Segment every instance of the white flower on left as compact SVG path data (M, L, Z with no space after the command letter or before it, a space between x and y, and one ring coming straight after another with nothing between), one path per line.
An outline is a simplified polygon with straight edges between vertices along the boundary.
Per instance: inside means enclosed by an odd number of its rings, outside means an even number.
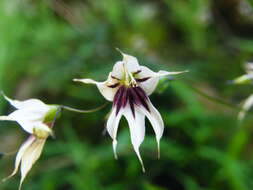
M13 100L5 96L3 97L13 106L18 109L6 116L0 116L0 120L16 121L24 130L30 134L28 138L21 146L16 156L15 165L14 170L11 175L2 180L4 181L15 175L18 171L20 165L21 174L21 178L20 182L19 189L20 190L23 182L28 173L31 169L34 163L38 160L40 156L46 140L50 135L53 136L52 125L56 115L59 106L55 105L46 105L41 101L37 99L31 99L23 101Z

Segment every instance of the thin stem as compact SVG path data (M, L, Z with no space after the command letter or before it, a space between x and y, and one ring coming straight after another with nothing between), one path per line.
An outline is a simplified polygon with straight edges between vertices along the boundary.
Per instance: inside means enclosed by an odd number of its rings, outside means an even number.
M211 101L214 102L218 103L227 107L231 109L233 109L237 111L243 111L244 109L231 103L224 100L220 98L213 97L208 95L207 93L203 92L197 88L192 85L188 85L189 87L190 88L196 92L198 94ZM253 114L253 112L249 110L250 111L246 111L248 112L246 113Z
M242 110L241 108L231 103L225 101L219 98L214 97L210 96L207 94L192 86L188 86L192 89L197 93L202 96L211 101L221 104L225 106L239 111Z
M106 106L107 106L108 103L106 103L101 106L93 109L87 110L82 110L74 108L67 106L61 105L60 107L63 109L74 112L83 113L90 113L98 111L102 109Z

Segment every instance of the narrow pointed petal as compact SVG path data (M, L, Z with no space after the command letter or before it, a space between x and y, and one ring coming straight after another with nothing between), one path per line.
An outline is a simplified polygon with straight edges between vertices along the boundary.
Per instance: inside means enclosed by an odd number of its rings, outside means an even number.
M8 116L0 116L0 120L5 121L17 121L15 119Z
M244 103L242 107L242 109L239 113L238 115L238 119L241 121L245 116L246 112L252 107L253 103L253 95L252 95L248 97Z
M112 143L114 155L114 157L117 161L118 158L117 153L117 140L115 139L113 139L113 143Z
M100 92L104 97L106 99L109 101L113 101L114 96L118 88L110 88L110 86L115 84L118 82L114 80L110 77L112 76L110 74L107 80L103 82L99 82L91 79L72 79L77 82L81 82L87 84L94 84L96 85Z
M175 72L171 72L160 70L162 71L160 71L155 75L158 75L160 77L170 75L174 75L181 74L189 71L186 71L188 70Z
M24 130L31 134L33 133L33 128L34 128L36 124L40 124L43 120L46 113L47 112L41 112L40 110L26 109L21 109L13 112L6 117L10 118L7 120L17 121Z
M150 110L150 112L143 108L141 110L148 118L154 130L156 137L157 144L158 150L158 159L160 156L160 140L163 134L164 128L164 123L160 114L158 111L152 104L149 99L148 103Z
M37 99L31 99L23 101L15 100L11 99L5 95L4 94L4 98L13 106L18 109L32 108L40 110L44 110L45 111L49 109L49 106L45 104L41 101Z
M133 115L129 106L128 106L124 109L124 113L123 113L128 122L130 130L131 141L134 149L141 164L143 172L145 172L145 168L139 151L139 148L143 141L145 136L145 115L139 111L138 107L136 107L136 109L135 118Z
M143 82L140 82L139 85L146 93L147 95L151 95L154 91L156 88L159 81L159 77L157 77L155 72L154 72L148 68L144 66L142 66L140 67L141 71L138 75L137 73L137 78L140 79L147 78L149 79Z
M128 71L132 73L138 72L140 70L140 66L136 57L130 56L132 55L123 54L123 61L124 61L126 65L125 65Z
M92 79L73 79L73 81L77 82L81 82L87 84L93 84L97 85L98 83L102 83L104 82L99 82Z
M34 164L39 158L42 152L44 145L46 141L46 139L36 139L26 150L22 157L21 168L21 177L19 189L21 189L23 182L28 173L31 169Z
M3 181L5 181L14 176L17 172L18 171L21 160L24 154L30 145L34 142L35 138L35 137L31 135L20 147L16 157L14 170L13 171L9 176L3 179Z
M124 65L128 71L129 72L134 73L139 71L140 69L140 68L137 58L133 56L123 53L120 49L117 48L118 51L122 54L123 58L122 63L124 63Z
M113 69L111 75L116 78L120 80L124 78L125 77L124 62L122 61L118 61L118 63L117 61L113 67Z
M137 74L136 79L137 77L137 81L141 81L143 82L139 82L139 86L145 91L147 95L151 95L154 91L156 88L160 78L161 77L168 75L171 75L180 74L188 71L172 72L163 71L155 72L144 66L141 66L140 68L141 72Z
M113 148L115 159L117 159L117 154L116 150L117 144L117 139L116 141L118 126L119 126L119 122L121 118L122 114L122 111L120 111L116 116L116 107L114 107L108 119L106 127L109 134L113 140Z

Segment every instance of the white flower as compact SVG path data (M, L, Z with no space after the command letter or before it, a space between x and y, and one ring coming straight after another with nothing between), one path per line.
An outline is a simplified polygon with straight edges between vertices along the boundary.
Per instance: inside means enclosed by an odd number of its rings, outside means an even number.
M112 110L108 119L106 127L108 132L113 140L113 147L115 158L117 158L116 149L117 143L117 139L116 139L119 122L122 116L126 118L129 125L132 144L142 166L143 171L145 171L142 159L140 155L139 148L144 139L145 133L145 117L147 117L152 125L155 133L158 146L158 157L159 155L159 143L164 131L164 124L160 114L152 104L148 96L153 93L159 81L160 76L173 75L183 73L181 72L170 72L164 71L154 72L144 66L140 66L137 59L135 57L122 53L123 57L123 61L118 61L114 66L112 71L109 75L107 80L103 82L98 82L91 79L75 79L73 80L89 84L95 84L105 99L113 102Z
M11 175L4 179L3 182L16 174L20 165L21 173L21 177L19 189L21 189L22 184L25 178L35 162L39 159L44 145L47 138L51 135L53 135L52 129L51 129L54 118L59 107L55 105L46 105L41 101L37 99L31 99L24 101L13 100L5 96L4 96L7 101L13 106L18 109L6 116L0 116L0 120L4 120L15 121L20 124L23 129L30 134L29 138L22 144L16 156L15 166L14 170Z
M253 63L246 63L245 66L246 74L242 75L243 76L238 77L235 79L233 81L234 84L245 84L252 83L253 79ZM238 116L238 120L240 121L244 118L247 111L252 107L253 103L253 95L250 95L244 102L242 106L242 110L239 112Z
M247 63L246 62L245 67L246 74L243 75L238 77L232 81L234 82L232 83L238 84L242 84L251 83L253 79L253 63Z

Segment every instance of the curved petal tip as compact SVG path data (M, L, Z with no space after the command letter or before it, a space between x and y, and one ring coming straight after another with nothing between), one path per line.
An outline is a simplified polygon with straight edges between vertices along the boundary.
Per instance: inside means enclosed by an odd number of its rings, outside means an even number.
M157 158L160 159L160 141L157 141Z
M88 84L97 84L98 82L91 79L73 79L74 82L80 82Z
M161 70L161 71L158 72L158 75L161 76L171 75L175 75L185 73L190 71L186 70L184 71L170 72Z
M83 79L73 79L74 82L83 82Z
M115 140L117 139L113 140L113 149L114 153L114 157L117 161L118 158L116 150L117 144L117 140Z

